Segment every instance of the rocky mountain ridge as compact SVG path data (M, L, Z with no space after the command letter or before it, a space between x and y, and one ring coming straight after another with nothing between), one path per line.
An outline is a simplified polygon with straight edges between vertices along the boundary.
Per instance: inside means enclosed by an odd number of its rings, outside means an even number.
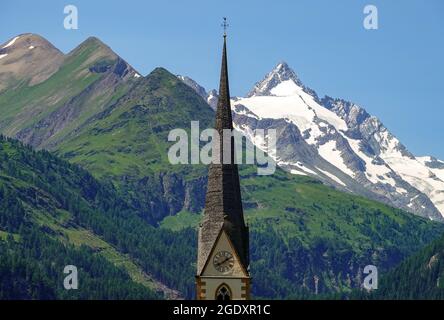
M259 82L255 86L245 97L232 97L233 120L236 128L248 136L258 147L262 148L262 141L256 141L253 135L254 129L276 129L278 133L277 151L265 150L274 156L277 164L291 173L315 177L339 189L368 197L434 220L444 221L444 167L442 161L429 157L415 157L382 123L379 119L371 115L363 108L351 102L326 96L320 99L315 91L305 86L294 72L285 62L281 62ZM214 107L217 97L214 90L207 93L207 102ZM200 92L206 92L200 85Z

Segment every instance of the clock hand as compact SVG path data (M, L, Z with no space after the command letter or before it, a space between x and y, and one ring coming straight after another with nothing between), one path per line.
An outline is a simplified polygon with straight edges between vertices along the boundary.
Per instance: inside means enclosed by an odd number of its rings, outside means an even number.
M220 262L215 265L219 266L230 260L230 258L227 258L221 262Z

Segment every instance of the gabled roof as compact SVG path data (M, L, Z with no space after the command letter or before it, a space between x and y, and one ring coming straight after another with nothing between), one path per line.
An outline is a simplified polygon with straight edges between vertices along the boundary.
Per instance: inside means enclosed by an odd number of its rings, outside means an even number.
M249 273L246 267L241 263L240 262L240 257L236 250L235 249L234 245L230 239L230 238L224 228L221 228L221 229L209 253L208 257L212 257L220 240L220 239L225 232L226 235L228 240L229 246L233 249L235 258L239 263L241 268L241 271L245 277L249 277ZM202 268L202 269L198 275L200 276L204 275L205 271L206 270L208 265L212 261L209 259L207 259Z

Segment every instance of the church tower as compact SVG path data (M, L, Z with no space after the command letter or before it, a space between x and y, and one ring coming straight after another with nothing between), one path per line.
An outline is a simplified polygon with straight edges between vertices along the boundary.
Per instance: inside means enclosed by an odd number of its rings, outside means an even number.
M226 35L224 31L224 38L219 93L219 97L216 114L216 123L215 128L219 134L220 140L219 148L213 147L220 156L220 164L214 163L210 164L208 175L208 184L203 218L199 227L196 285L198 300L246 300L250 298L249 252L249 240L248 229L244 221L239 180L238 169L235 159L233 136L228 142L223 142L223 129L233 130L228 77ZM223 148L231 148L231 160L223 161ZM223 27L227 26L225 17Z

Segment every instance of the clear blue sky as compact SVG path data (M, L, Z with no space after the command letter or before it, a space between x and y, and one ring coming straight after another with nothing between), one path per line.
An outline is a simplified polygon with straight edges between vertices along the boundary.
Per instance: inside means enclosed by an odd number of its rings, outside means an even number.
M184 0L166 1L58 1L40 1L2 0L0 15L0 43L20 33L30 32L42 35L64 52L68 52L90 35L97 36L144 75L157 66L165 67L174 73L188 75L208 89L217 87L221 46L221 16L227 16L229 20L229 54L231 89L233 95L243 95L281 60L287 61L304 83L322 95L326 94L354 101L381 119L388 128L416 155L434 155L444 160L444 0L339 0L247 1L243 0L205 1ZM79 29L67 31L63 27L63 7L68 4L75 4L79 10ZM379 11L379 30L364 30L362 22L364 18L363 9L366 4L375 4Z

